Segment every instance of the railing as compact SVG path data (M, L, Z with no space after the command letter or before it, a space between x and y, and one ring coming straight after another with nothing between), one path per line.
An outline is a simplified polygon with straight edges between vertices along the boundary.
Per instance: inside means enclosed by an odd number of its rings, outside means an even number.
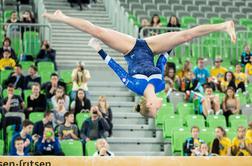
M198 38L193 39L192 41L181 45L178 47L182 48L180 51L181 54L179 58L183 60L183 58L198 57L200 56L208 58L213 59L217 56L220 56L224 58L229 60L233 64L237 63L240 59L240 56L243 50L244 44L248 43L252 44L252 32L250 31L238 31L237 33L236 31L237 37L237 42L236 44L232 44L230 40L228 35L225 33L214 33ZM145 27L141 29L140 34L140 38L143 38L151 36L158 34L174 31L184 30L185 29L178 28L158 27L160 28L149 27ZM189 51L189 55L184 54L186 53L185 49L190 50L186 52L188 53ZM175 47L175 51L176 53L176 49Z
M126 10L120 5L120 1L118 0L104 0L105 7L108 13L110 19L111 19L113 24L117 29L119 31L133 36L136 37L138 36L138 30L137 26L134 25L133 21L128 19L128 13L124 11Z

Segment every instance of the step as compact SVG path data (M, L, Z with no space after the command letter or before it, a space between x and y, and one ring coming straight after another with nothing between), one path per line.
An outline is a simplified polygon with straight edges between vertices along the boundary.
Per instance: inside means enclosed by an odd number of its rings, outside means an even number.
M113 137L142 137L146 138L148 137L153 138L157 137L162 140L163 138L162 139L163 134L162 136L162 131L157 131L154 129L145 129L147 130L139 129L124 129L126 130L118 129L113 129Z
M119 124L127 124L125 125L130 124L143 125L148 124L148 120L141 118L115 118L114 117L113 122L114 125Z

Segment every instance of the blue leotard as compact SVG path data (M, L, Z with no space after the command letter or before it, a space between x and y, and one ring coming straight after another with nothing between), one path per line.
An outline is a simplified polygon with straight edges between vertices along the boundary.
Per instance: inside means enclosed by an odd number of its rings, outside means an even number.
M106 62L110 67L127 87L128 88L137 94L143 96L145 88L146 88L148 84L152 84L155 88L155 92L157 93L163 90L164 90L165 86L164 75L164 68L167 61L167 59L164 55L160 55L156 66L154 64L153 59L154 61L154 56L152 52L145 41L137 39L136 43L133 49L126 56L125 54L125 58L128 64L128 73L115 61L108 55L106 53L104 50L100 50L98 53Z

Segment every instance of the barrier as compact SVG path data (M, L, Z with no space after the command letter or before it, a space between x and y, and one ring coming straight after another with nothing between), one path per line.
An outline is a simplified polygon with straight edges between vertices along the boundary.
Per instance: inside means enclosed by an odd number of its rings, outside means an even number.
M61 157L57 157L53 156L47 157L43 156L39 157L4 157L0 156L0 166L13 166L11 165L20 166L71 166L69 165L78 166L194 166L198 165L209 166L219 166L217 165L226 166L251 166L252 162L252 157L65 157L67 156Z

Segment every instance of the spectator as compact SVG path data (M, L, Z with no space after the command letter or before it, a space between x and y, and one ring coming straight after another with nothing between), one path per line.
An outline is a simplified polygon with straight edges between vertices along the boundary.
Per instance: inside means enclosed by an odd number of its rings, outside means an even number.
M29 5L30 4L30 0L16 0L18 1L22 4L26 4Z
M212 148L211 152L214 154L216 154L222 156L230 156L231 154L231 142L229 138L227 138L226 133L226 131L221 127L217 127L215 130L215 138L212 143Z
M179 20L176 16L171 16L167 25L168 28L180 28L181 26ZM168 32L172 32L177 31L179 30L173 29L172 30L168 30Z
M11 42L10 38L6 37L3 42L3 45L1 49L0 47L0 59L3 58L3 54L5 50L9 50L11 53L11 54L10 58L15 59L13 60L17 61L17 57L15 52L13 48L11 46Z
M187 73L192 71L192 62L191 64L190 60L186 60L182 69L183 70L178 71L177 76L178 74L179 79L182 80L186 77Z
M252 55L252 51L251 53L250 47L247 43L244 47L244 50L241 55L241 61L242 67L246 66L247 63L250 63L250 58Z
M141 20L141 26L139 28L138 35L139 33L139 38L141 38L141 35L142 34L140 34L142 29L146 27L149 27L150 25L149 21L147 21L149 20L145 18ZM142 33L143 36L142 37L147 37L148 35L148 30L143 30L143 35Z
M232 87L228 87L226 93L226 95L222 103L223 115L225 116L227 124L228 124L228 120L229 116L235 114L239 114L240 112L240 103L238 99L237 99L235 95L235 91Z
M31 95L27 97L27 108L26 115L27 119L29 117L28 115L32 112L43 112L45 111L47 106L46 97L45 95L40 93L40 85L38 83L34 83L32 86L32 93Z
M14 145L16 150L14 154L11 155L16 156L28 156L30 155L26 152L24 152L25 144L24 140L22 139L24 138L18 137L17 137L14 142Z
M69 2L71 7L73 8L74 7L74 3L77 3L79 5L81 12L83 10L82 5L82 0L68 0L68 2Z
M6 81L5 79L5 85L12 84L15 88L16 89L21 88L19 89L24 89L25 87L25 78L22 72L22 66L19 64L17 64L14 70L15 71L11 73L7 79Z
M183 145L183 148L184 156L190 156L193 154L191 153L198 154L199 154L199 148L202 143L204 143L204 141L199 138L199 134L200 130L199 127L195 126L194 125L191 129L191 131L192 137L188 138Z
M248 128L246 133L246 137L250 138L251 140L252 138L252 120L250 123L249 121Z
M57 105L55 110L53 110L54 115L53 122L53 127L56 128L60 125L64 123L64 116L67 111L66 110L64 104L64 99L62 98L58 98L57 101Z
M84 68L84 64L83 64L80 62L79 62L76 67L72 72L72 79L73 85L72 90L71 97L74 101L76 94L76 93L78 89L82 89L84 90L87 97L88 97L88 82L90 79L91 78L89 70L88 70Z
M165 78L166 83L168 83L168 89L169 89L168 91L176 90L179 85L180 85L179 78L176 74L176 70L172 67L167 67L168 66L167 64L165 71L164 76L164 80Z
M206 84L205 91L205 97L203 99L202 106L203 110L203 114L206 118L209 114L217 114L215 115L221 114L220 105L219 96L217 96L213 94L213 90L211 86L207 85Z
M38 135L39 137L43 137L43 135L44 129L46 125L52 125L53 116L53 112L49 111L45 111L44 114L44 118L40 121L39 121L34 124L33 135Z
M189 73L188 71L185 77L181 82L180 86L179 90L180 88L180 91L184 92L197 91L203 93L204 93L204 90L202 86L198 81L197 78L196 80L194 74L191 70Z
M65 92L64 88L60 86L58 86L55 92L55 94L51 99L51 104L52 102L53 109L58 109L56 108L57 106L57 102L58 98L63 98L64 100L64 104L65 102L64 106L67 112L69 110L70 100L69 96L66 95Z
M213 154L209 153L209 149L207 144L206 143L202 143L199 148L199 151L194 151L194 153L192 153L192 156L213 156L211 155ZM196 152L198 153L195 153Z
M108 104L105 96L100 96L98 102L98 106L99 110L102 114L102 116L106 119L108 124L109 124L110 128L108 131L109 132L109 136L113 135L112 134L112 130L113 126L112 121L112 112L110 106L109 108L109 104Z
M8 50L4 50L3 54L3 58L0 59L0 70L11 69L13 69L15 67L16 63L14 59L10 58L11 54L12 53Z
M250 138L246 137L246 128L242 126L240 126L237 130L237 136L233 139L232 144L232 154L235 156L251 156L252 154L252 140Z
M247 77L249 80L249 82L252 75L252 56L250 56L250 58L246 65L245 66L245 73Z
M36 64L35 62L36 66L38 62L43 61L49 61L54 63L55 69L56 71L57 69L57 67L55 59L56 57L56 52L52 47L51 49L50 45L47 40L44 40L42 43L41 48L38 54L36 60Z
M221 90L222 92L226 92L227 88L230 87L232 87L236 92L235 77L233 73L234 72L229 71L227 73L226 71L224 78L221 82Z
M198 68L197 66L194 70L194 73L196 77L196 78L201 84L202 85L203 85L208 82L208 79L210 75L208 71L204 66L204 59L200 57L197 62L198 62Z
M93 156L97 157L98 156L114 156L114 154L110 151L109 150L109 145L106 140L107 139L102 138L100 140L99 138L96 142L96 150L97 150L94 154Z
M25 77L25 87L26 89L30 89L34 83L42 84L41 83L41 78L37 73L37 67L33 65L31 65L28 71L28 75L26 76Z
M12 11L10 19L7 20L6 23L9 23L5 25L5 30L7 30L8 25L12 23L20 23L20 21L18 19L18 15L17 11ZM11 31L18 31L19 30L18 27L12 27Z
M21 17L22 19L21 18L22 22L23 23L27 23L25 24L30 23L35 23L35 20L32 12L28 10L24 11Z
M51 78L50 82L48 82L42 85L42 90L44 90L46 95L47 99L51 99L51 98L55 93L56 90L58 86L60 86L64 87L64 91L66 88L66 84L63 82L59 81L59 77L58 74L54 73L51 74Z
M236 64L236 67L234 75L235 77L235 83L237 88L238 89L236 90L241 89L242 92L245 92L246 90L245 85L247 85L247 77L245 73L241 72L242 69L240 64Z
M74 121L74 114L71 112L66 112L64 116L65 121L64 124L60 125L58 131L58 133L60 140L67 139L72 139L76 140L80 139L78 137L78 128L74 123L73 125Z
M105 132L109 130L109 125L106 120L102 115L102 114L99 110L97 106L92 106L90 111L91 117L87 119L83 122L80 134L80 136L84 143L89 141L91 140L95 140L97 139L106 137L105 134L106 136Z
M16 126L15 130L17 131L19 130L19 126L25 118L24 113L23 115L24 104L23 99L18 95L14 95L14 86L11 84L9 84L7 88L7 97L3 99L2 113L4 117L2 123L4 131L3 130L4 140L6 137L6 128L7 126L15 124Z
M161 27L162 25L160 21L160 19L159 15L155 14L152 16L152 17L150 25L152 27Z
M73 111L76 116L77 113L84 112L89 112L91 107L91 103L89 99L86 97L85 92L83 89L79 89L76 94L76 98L75 99L71 104L71 111Z
M228 71L227 69L221 66L222 60L220 57L216 57L214 62L214 66L211 70L210 74L212 78L212 79L216 86L219 86L220 83L224 78L225 73Z
M57 137L55 137L55 134L52 126L50 125L46 125L44 128L44 130L43 137L40 137L36 145L36 152L34 152L38 155L56 155L60 156L64 155L64 154L61 149L60 143Z
M30 121L28 120L24 120L22 124L22 130L18 133L14 134L10 143L10 155L15 155L17 151L16 147L15 146L15 142L16 138L21 137L24 142L24 153L26 153L26 154L30 152L32 143L32 136L31 136L34 124Z

